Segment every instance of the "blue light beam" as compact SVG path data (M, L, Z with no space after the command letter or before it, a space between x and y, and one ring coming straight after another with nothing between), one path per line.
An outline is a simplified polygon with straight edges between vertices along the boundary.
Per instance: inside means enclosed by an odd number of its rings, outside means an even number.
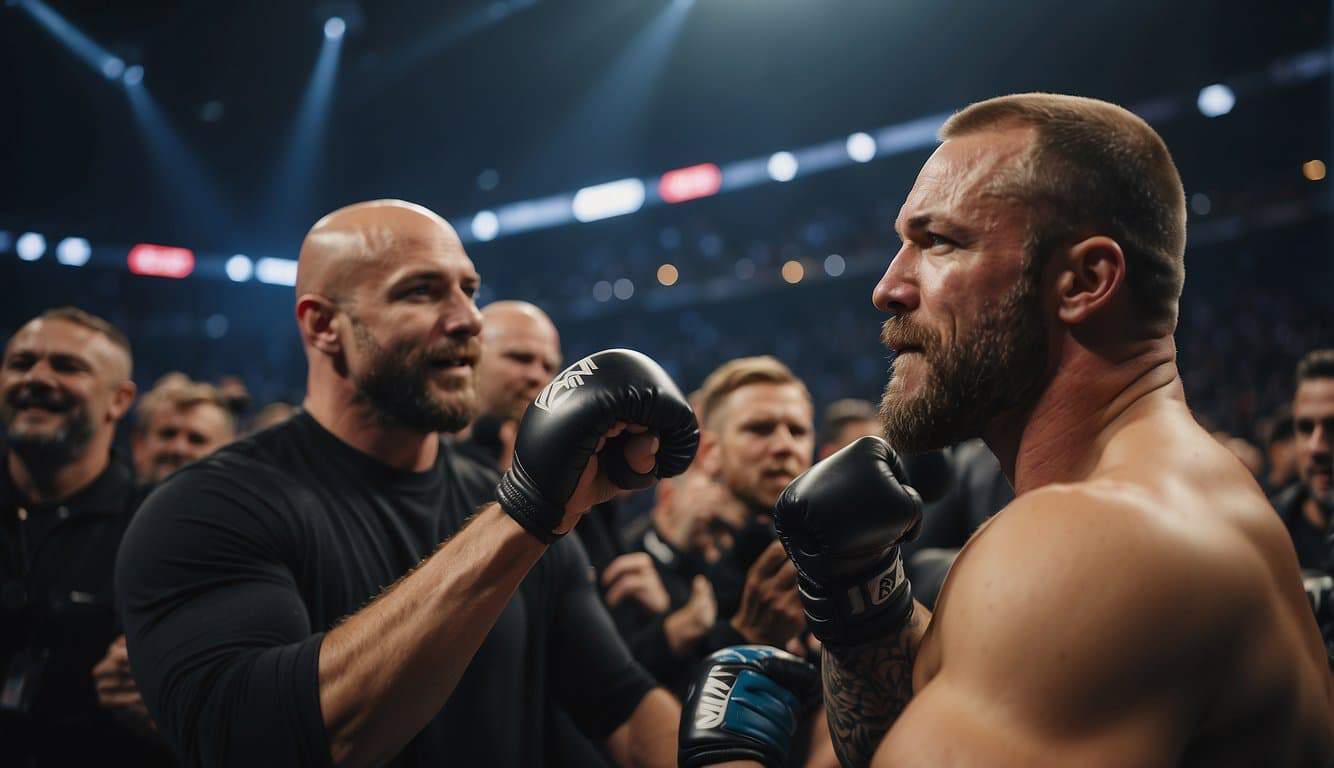
M125 68L124 62L94 41L75 27L57 12L38 0L18 0L17 5L25 11L40 25L78 57L103 76L113 80L119 77Z
M286 215L300 216L311 212L315 205L313 194L317 180L316 175L325 149L327 129L344 36L325 34L315 66L301 101L275 178L273 209Z

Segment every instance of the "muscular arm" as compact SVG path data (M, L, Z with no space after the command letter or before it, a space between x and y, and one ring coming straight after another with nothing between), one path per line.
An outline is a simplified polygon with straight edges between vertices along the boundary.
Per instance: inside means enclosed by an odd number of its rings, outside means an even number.
M651 690L640 702L627 721L614 730L606 741L606 747L616 763L623 768L672 768L676 766L677 733L681 712L681 705L663 688Z
M974 764L998 766L1176 766L1232 661L1234 639L1245 635L1247 617L1263 611L1229 553L1231 545L1184 526L1163 526L1162 519L1112 495L1053 489L1029 493L1004 512L965 549L950 576L949 591L936 608L932 643L939 643L940 669L913 695L878 748L871 765L879 768Z
M468 525L417 568L368 606L327 634L319 652L320 704L334 762L341 765L380 764L397 752L441 709L477 650L524 577L547 549L494 504L485 507Z
M918 647L932 616L920 603L914 602L912 614L900 632L881 641L833 651L829 646L824 646L822 670L824 697L830 735L840 762L845 766L864 766L868 764L877 747L913 695L913 667Z

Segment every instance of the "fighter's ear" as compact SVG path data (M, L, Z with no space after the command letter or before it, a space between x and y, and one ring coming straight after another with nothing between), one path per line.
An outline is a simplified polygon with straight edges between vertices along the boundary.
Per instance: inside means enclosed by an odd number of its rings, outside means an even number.
M313 348L330 355L339 355L342 351L342 344L337 326L334 322L338 312L336 303L324 296L312 293L303 295L298 298L296 306L297 323L304 343Z
M1057 272L1055 277L1057 314L1061 321L1069 325L1082 324L1104 309L1119 296L1125 283L1126 261L1120 245L1111 238L1099 235L1087 238L1053 255Z

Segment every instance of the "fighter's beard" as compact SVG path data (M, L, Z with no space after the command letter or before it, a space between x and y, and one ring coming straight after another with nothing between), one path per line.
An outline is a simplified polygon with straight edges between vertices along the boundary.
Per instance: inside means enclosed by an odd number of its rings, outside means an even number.
M980 435L988 422L1003 412L1030 408L1040 393L1048 361L1035 281L1026 274L1004 296L982 310L966 334L943 346L939 338L904 315L885 322L881 339L889 346L911 345L920 348L918 363L927 367L921 391L912 397L904 394L901 382L892 375L880 404L880 419L886 440L900 452L913 453L942 448Z

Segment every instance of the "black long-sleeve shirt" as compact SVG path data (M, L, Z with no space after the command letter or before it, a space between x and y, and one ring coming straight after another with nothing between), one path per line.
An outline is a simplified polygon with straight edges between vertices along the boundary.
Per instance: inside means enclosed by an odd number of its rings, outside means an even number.
M0 675L0 765L65 766L98 762L145 766L170 764L162 747L135 735L98 704L92 672L120 631L113 606L111 580L117 549L138 501L130 469L113 455L110 464L92 483L69 498L51 504L34 504L24 499L8 473L8 453L0 449Z
M445 444L433 469L418 474L390 469L338 440L306 413L230 446L174 475L147 500L126 535L117 566L117 593L122 603L132 663L146 701L168 739L191 765L326 765L331 757L319 706L318 657L323 635L343 617L356 612L455 534L478 507L491 499L496 476L457 458ZM508 603L441 712L391 761L393 765L543 766L554 697L589 737L602 739L627 719L653 683L622 644L590 581L588 558L577 541L568 538L552 546Z

